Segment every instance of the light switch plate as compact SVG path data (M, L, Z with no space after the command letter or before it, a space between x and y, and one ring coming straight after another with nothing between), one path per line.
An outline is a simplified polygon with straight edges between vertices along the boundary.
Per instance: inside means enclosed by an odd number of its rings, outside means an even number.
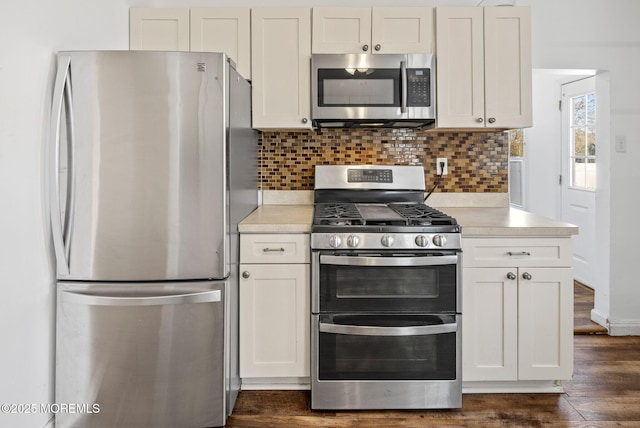
M619 153L625 153L626 151L626 136L622 135L615 137L615 151Z

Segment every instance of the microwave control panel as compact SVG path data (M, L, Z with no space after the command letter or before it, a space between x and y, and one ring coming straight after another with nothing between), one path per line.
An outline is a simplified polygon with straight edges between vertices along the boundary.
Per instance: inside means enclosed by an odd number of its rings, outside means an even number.
M431 105L431 94L430 69L407 69L407 106L428 107Z

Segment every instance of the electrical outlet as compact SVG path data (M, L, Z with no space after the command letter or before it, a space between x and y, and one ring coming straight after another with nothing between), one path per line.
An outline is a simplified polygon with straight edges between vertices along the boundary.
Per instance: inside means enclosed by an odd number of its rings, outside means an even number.
M437 176L438 175L447 175L448 173L448 165L447 158L437 158L436 167ZM441 168L441 164L445 165L443 166L445 167Z

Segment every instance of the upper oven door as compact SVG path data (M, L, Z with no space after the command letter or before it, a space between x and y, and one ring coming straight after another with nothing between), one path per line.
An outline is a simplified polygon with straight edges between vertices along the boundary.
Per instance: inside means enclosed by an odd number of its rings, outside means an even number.
M366 119L378 120L387 119L435 119L435 95L434 58L432 54L390 54L386 55L356 54L313 54L312 59L312 119L341 119L345 120Z
M408 312L431 313L459 313L459 278L460 272L459 253L451 251L413 254L377 254L329 253L315 252L313 260L312 299L312 311L316 313L337 312L366 312L387 313Z

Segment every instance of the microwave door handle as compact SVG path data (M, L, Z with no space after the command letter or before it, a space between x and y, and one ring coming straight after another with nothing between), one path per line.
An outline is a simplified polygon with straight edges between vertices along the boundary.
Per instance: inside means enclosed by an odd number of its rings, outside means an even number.
M353 325L343 325L319 322L319 331L325 333L365 336L408 336L431 335L450 333L455 333L457 330L457 323L453 323L433 325L418 326L396 327L363 326Z
M405 114L407 110L407 75L406 62L402 60L400 64L401 68L401 114Z

